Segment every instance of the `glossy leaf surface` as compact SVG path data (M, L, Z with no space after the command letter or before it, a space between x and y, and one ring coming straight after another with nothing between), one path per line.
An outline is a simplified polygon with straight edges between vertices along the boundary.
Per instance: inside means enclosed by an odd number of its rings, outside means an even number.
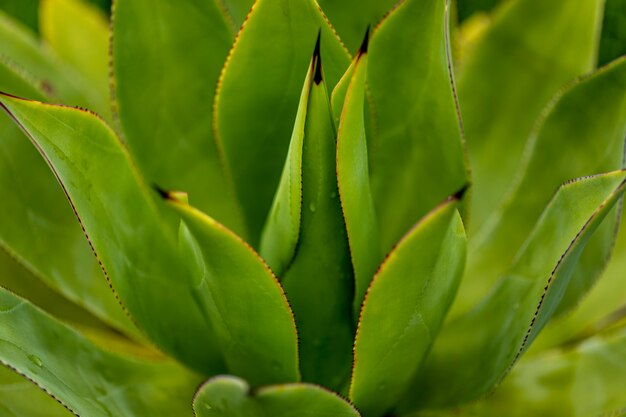
M292 313L284 293L275 277L259 256L241 239L216 221L184 203L170 199L170 203L180 215L194 237L204 260L204 272L196 286L198 292L207 294L206 299L199 301L214 321L216 333L225 363L231 373L247 378L254 386L279 382L299 380L297 334Z
M600 18L604 2L600 0L583 0L576 2L565 0L546 1L542 0L514 0L503 4L494 17L492 23L465 61L459 80L459 99L464 122L474 186L472 201L472 225L470 232L484 223L509 187L517 169L526 143L536 119L551 97L566 83L591 70L596 62Z
M436 341L416 384L407 395L407 403L414 407L428 408L461 404L486 394L499 382L544 326L554 313L569 283L573 271L586 243L624 191L626 172L619 171L566 183L561 187L546 209L508 272L485 300L468 313L444 326L439 337Z
M211 107L219 74L233 39L232 30L218 6L219 1L198 0L179 2L164 0L120 0L115 3L114 14L112 51L113 55L113 80L118 112L125 140L140 168L149 181L167 189L183 190L189 194L191 203L239 233L245 234L238 206L224 171L222 162L214 141L211 122Z
M372 190L380 226L383 249L388 251L408 229L438 203L461 188L468 182L460 126L451 78L448 33L448 3L443 1L404 0L390 13L374 31L370 49L371 58L368 70L368 81L373 100L377 132L371 154Z
M364 115L365 91L365 84L368 61L368 39L367 35L349 72L352 76L345 94L345 99L337 133L337 178L341 203L346 225L355 278L354 310L356 315L359 310L367 289L382 258L378 237L379 233L370 186L368 154Z
M5 114L0 114L0 189L6 197L0 205L0 218L7 220L0 222L0 247L9 253L35 275L33 282L40 280L74 302L84 307L111 325L129 332L134 327L124 314L104 278L80 227L61 188L41 157L18 126ZM15 69L4 63L0 63L0 90L35 99L44 99L44 95Z
M110 109L108 71L109 30L107 18L101 10L83 0L41 0L40 13L40 27L42 38L54 51L60 58L77 70L91 87L97 90L99 102L97 108L106 119L111 119Z
M237 378L228 376L214 378L206 382L199 390L194 400L194 409L197 417L262 417L266 416L281 417L297 417L308 415L318 417L359 417L357 410L337 395L318 386L306 384L293 384L277 385L264 387L252 393L246 382Z
M55 396L59 401L78 415L94 417L117 415L132 417L145 416L147 412L152 416L179 416L192 415L189 406L194 387L198 384L198 377L171 363L155 363L115 355L102 350L71 329L63 325L23 300L0 288L0 362L9 366Z
M466 240L463 225L457 210L458 199L452 198L433 210L414 227L398 244L387 257L370 286L361 312L354 350L355 356L350 394L351 399L365 416L380 416L392 410L405 391L408 383L414 378L425 355L437 335L446 313L452 302L464 269L466 250Z
M557 95L545 111L530 139L526 151L526 156L517 174L516 182L498 208L492 212L491 217L475 234L471 243L467 279L461 286L463 295L457 307L459 311L466 310L482 298L509 266L532 226L536 221L558 185L569 179L618 169L622 167L626 132L626 59L621 59L574 84L568 89ZM611 252L617 217L613 215L600 229L589 245L575 273L572 289L565 297L563 309L570 307L585 293L602 271Z
M61 183L102 266L125 306L140 326L157 345L176 358L202 372L211 373L222 371L223 367L205 305L208 295L197 287L202 277L191 275L189 266L180 257L174 231L175 219L164 219L148 188L138 175L126 150L115 135L100 119L89 113L71 108L48 105L2 95L0 102L27 134L44 157Z
M239 198L243 206L251 243L257 247L261 231L277 187L287 152L298 104L298 100L317 35L321 27L322 59L324 63L325 77L329 89L333 88L349 64L349 57L324 18L314 0L257 0L236 41L222 73L215 102L215 126L218 142L223 151Z
M288 156L279 187L279 193L274 201L263 236L262 243L271 242L271 248L285 249L285 267L281 265L278 273L293 308L298 329L303 381L318 383L337 390L347 382L352 360L352 342L354 334L352 303L354 292L354 278L346 229L338 193L336 169L336 131L333 121L326 84L323 78L319 49L316 48L303 90ZM292 241L285 239L286 232L295 237L293 249L280 245ZM290 229L276 229L279 224L289 225Z

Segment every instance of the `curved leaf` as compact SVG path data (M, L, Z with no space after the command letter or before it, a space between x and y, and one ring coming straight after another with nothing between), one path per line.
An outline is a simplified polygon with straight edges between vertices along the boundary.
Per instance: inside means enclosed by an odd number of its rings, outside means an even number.
M261 388L252 393L245 381L229 376L220 376L210 380L200 387L194 399L193 407L197 417L262 417L266 416L281 417L298 417L306 415L318 417L360 417L358 411L347 402L335 394L318 386L307 384L290 384L269 386Z
M370 186L367 145L364 114L366 72L368 63L368 32L354 61L353 67L347 71L352 74L346 94L337 134L337 164L336 168L339 194L347 231L355 278L354 310L357 315L367 289L382 258L378 237L379 233Z
M254 386L270 383L298 380L298 338L293 316L285 295L276 278L262 260L243 240L208 216L169 195L168 202L180 215L196 241L204 260L204 268L200 281L196 283L197 292L207 294L206 299L199 301L214 321L217 338L228 370L251 381Z
M101 101L97 108L106 119L111 119L109 100L108 65L108 52L109 34L107 18L101 10L92 5L81 0L41 0L40 11L40 27L42 38L54 51L59 57L72 66L82 75L92 88L96 89Z
M478 398L492 389L503 377L553 315L570 281L573 269L592 234L623 193L626 185L626 171L618 171L567 183L561 187L546 209L508 272L485 300L468 313L444 326L418 379L407 395L403 409L453 406Z
M175 189L187 192L192 203L239 233L245 234L239 208L225 174L213 137L211 122L211 107L220 70L232 42L231 30L215 1L195 0L180 2L165 0L120 0L115 2L113 24L112 56L113 62L113 80L117 109L125 140L140 168L150 181L168 189Z
M256 246L276 189L287 152L303 81L317 34L321 30L322 54L327 85L332 89L348 66L350 59L313 0L257 0L239 34L222 72L214 104L215 110L214 117L216 136L232 176L237 194L243 206L251 243Z
M73 417L72 413L46 394L32 383L22 377L4 366L0 366L0 412L5 417Z
M591 70L596 62L598 39L604 0L583 0L575 2L568 0L514 0L503 3L494 16L493 22L477 42L468 56L464 59L463 70L459 77L458 92L465 129L474 185L471 211L472 223L470 235L487 220L510 186L523 154L524 148L535 121L550 98L567 82Z
M606 0L602 30L598 61L600 65L605 64L621 56L626 55L626 0Z
M293 308L298 329L303 380L318 383L333 389L342 387L348 378L352 356L353 325L351 301L354 293L354 280L346 229L338 194L336 167L336 130L334 126L326 84L323 78L318 44L306 79L286 164L262 239L262 255L270 261L270 266L278 273ZM278 253L282 256L277 270L273 260Z
M100 349L71 329L63 325L23 300L0 288L0 362L10 367L36 384L76 414L94 417L109 417L113 415L136 417L148 415L166 417L191 415L189 405L194 386L198 385L198 377L171 363L141 361L135 358L117 356Z
M428 214L402 239L384 261L369 288L361 313L354 349L355 354L350 397L365 416L380 416L392 410L405 391L408 384L414 377L427 351L436 337L445 315L453 300L464 269L466 250L466 240L463 225L457 210L459 196L454 196Z
M139 176L127 152L113 132L93 114L75 109L28 101L0 94L0 104L27 134L44 157L64 189L104 271L126 307L150 338L168 353L194 369L210 374L223 370L223 364L214 338L205 303L209 295L197 288L202 277L191 275L191 267L180 256L174 230L178 225L178 219L164 218L146 185Z
M0 192L5 196L0 207L0 218L11 220L0 222L0 250L7 251L39 279L75 303L85 308L106 322L131 334L135 332L132 324L124 314L104 278L80 227L58 183L35 148L7 115L0 113ZM18 72L0 61L0 90L35 99L44 99L44 95Z
M368 80L374 105L377 130L371 161L372 189L381 231L382 248L388 251L406 231L439 202L468 183L464 152L452 81L448 34L448 1L404 0L375 29L371 43L371 58L368 70Z
M525 158L517 174L516 182L498 208L493 211L489 220L476 230L471 243L467 278L461 287L460 303L454 307L460 312L468 309L484 296L511 263L517 250L538 218L556 187L568 179L619 169L623 166L624 142L626 135L626 59L621 59L581 80L556 96L545 111L529 140ZM571 287L564 299L563 309L575 305L603 270L612 248L616 224L616 215L604 223L589 244L575 273Z

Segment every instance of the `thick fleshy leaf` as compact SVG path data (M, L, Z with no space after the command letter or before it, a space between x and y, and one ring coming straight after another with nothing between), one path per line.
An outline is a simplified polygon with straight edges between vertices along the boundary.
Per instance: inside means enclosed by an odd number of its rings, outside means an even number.
M370 186L368 153L364 114L365 92L365 84L368 61L368 32L349 72L352 73L340 118L337 136L337 165L336 169L339 193L347 230L355 278L354 310L357 315L368 287L382 258L378 237L379 234Z
M239 29L243 23L255 1L256 0L218 0L218 4L222 7L225 14L227 18L233 26L234 29Z
M139 176L127 152L111 129L93 114L76 109L51 105L0 95L0 103L27 134L44 157L63 187L108 278L127 309L152 340L168 353L196 370L209 374L222 371L223 365L208 316L206 303L210 295L198 287L202 277L193 275L178 251L175 230L178 226L178 219L164 218L149 189Z
M167 362L149 362L135 358L118 356L100 349L73 330L60 323L22 299L0 288L0 362L10 367L36 384L78 415L94 417L109 417L113 415L136 417L148 415L166 417L191 415L190 402L194 387L200 379L177 365Z
M514 0L503 3L494 16L493 22L477 42L470 54L465 58L458 85L458 93L463 116L474 186L471 211L472 223L469 236L489 218L511 184L523 154L524 147L538 116L549 100L564 84L591 70L596 62L599 31L604 0L582 0L574 2L567 0Z
M466 238L462 222L457 209L459 196L454 196L429 213L402 239L384 261L369 288L361 313L354 349L355 358L350 393L351 399L365 416L380 416L392 410L405 391L408 384L415 376L424 357L437 335L446 313L453 300L464 269L466 250Z
M389 250L405 232L433 207L468 183L459 118L457 114L450 65L448 17L449 5L444 1L405 0L398 5L373 32L370 50L371 58L368 70L368 81L373 100L377 130L371 158L372 190L379 220L383 250Z
M73 417L74 415L32 383L4 366L0 366L0 412L2 416L7 417Z
M298 380L298 338L293 315L281 286L273 274L260 257L239 237L208 216L167 194L168 202L181 216L197 243L197 248L204 260L204 268L200 281L196 284L199 291L207 294L206 299L200 301L207 312L214 320L217 339L229 372L248 379L255 386L272 383Z
M6 114L0 114L0 191L4 196L0 209L0 232L0 249L8 252L38 278L32 280L35 286L38 279L108 323L127 332L132 332L133 326L124 314L104 278L80 227L61 188L41 157L24 134ZM17 71L4 63L0 62L0 90L35 99L44 99L44 95ZM23 285L21 294L27 295L28 287Z
M6 59L22 68L28 69L28 74L42 85L48 94L61 100L66 104L85 107L105 115L110 110L108 100L103 100L97 89L92 86L81 74L54 54L50 49L40 43L36 35L0 11L0 54Z
M626 171L618 171L570 182L561 187L546 209L508 272L485 300L468 313L444 326L414 386L408 391L403 408L427 408L457 405L473 400L489 392L503 377L555 312L568 285L574 268L590 237L623 193L626 182Z
M246 382L238 378L227 376L220 376L210 380L200 387L194 399L193 407L197 417L299 417L303 416L326 417L360 417L358 411L347 402L335 394L321 387L308 384L290 384L267 386L251 392Z
M461 296L455 310L460 312L466 311L483 297L510 265L516 252L552 195L555 188L568 179L605 172L621 168L623 164L624 142L626 135L626 59L621 59L583 79L556 96L544 112L529 140L525 159L518 172L516 182L498 208L492 212L491 217L475 233L471 241L467 278L461 286ZM571 289L565 296L563 310L574 305L589 288L602 271L611 252L617 218L613 215L600 228L588 246L575 273Z
M354 277L347 234L338 193L336 166L336 131L332 116L328 94L323 76L318 43L305 82L287 159L279 187L262 238L262 254L279 276L293 308L298 328L302 375L303 380L338 389L345 385L349 375L352 358L352 344L354 333L352 306L354 291ZM277 254L281 255L279 266L275 260Z
M619 416L616 410L622 410L626 404L626 363L623 358L626 357L626 331L622 328L613 334L597 336L575 346L566 348L562 351L552 351L540 356L521 361L493 395L468 408L474 415L485 417L507 416L514 417L547 415L556 417Z
M219 74L233 40L233 33L216 1L195 0L180 2L165 0L118 0L114 7L112 51L113 57L113 79L117 110L126 142L141 170L150 181L163 187L188 192L191 203L237 232L245 235L240 212L213 138L211 107Z
M109 34L107 18L101 10L83 0L41 0L40 13L40 28L42 37L58 56L76 69L93 88L97 89L101 103L98 107L103 117L110 119L108 68L108 54Z
M615 59L626 54L626 0L606 0L604 15L604 19L602 25L602 32L598 59L600 65L606 64Z
M382 19L384 15L392 9L399 0L344 0L340 1L332 0L319 0L319 4L328 17L331 23L337 31L339 36L351 52L358 48L364 32L369 26L373 27Z
M321 29L322 56L328 89L333 88L349 64L348 55L323 16L314 0L257 0L239 34L221 75L215 100L215 129L219 145L223 150L239 198L243 206L251 243L256 246L281 175L297 110L300 93L317 35Z

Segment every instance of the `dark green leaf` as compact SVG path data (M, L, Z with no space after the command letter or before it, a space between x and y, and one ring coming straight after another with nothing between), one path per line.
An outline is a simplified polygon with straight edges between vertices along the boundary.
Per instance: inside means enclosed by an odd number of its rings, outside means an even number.
M300 92L317 35L321 27L322 57L328 89L332 89L349 64L348 56L320 11L314 0L257 0L237 39L222 73L215 102L215 127L219 143L223 150L239 198L243 205L251 243L256 246L259 240L262 227L269 211L285 159L297 109Z
M425 355L437 335L446 313L452 302L464 269L466 250L466 240L462 221L456 209L458 205L458 198L452 198L433 210L417 224L398 244L383 263L369 288L361 313L354 350L355 358L350 395L355 404L365 416L380 416L392 410L405 391L408 383L414 378Z
M38 18L39 0L0 0L0 10L1 10L17 19L32 30L36 32L38 29Z
M458 405L475 399L487 393L499 382L544 326L554 313L570 281L570 277L586 244L603 219L623 194L626 183L626 171L618 171L567 183L561 187L546 209L516 258L512 267L486 299L467 314L445 325L416 383L408 393L403 408L427 408Z
M621 56L626 55L626 0L606 0L604 18L602 25L602 31L599 54L599 64L603 65Z
M193 204L234 230L245 235L240 211L225 173L213 136L211 121L211 107L219 74L233 39L232 31L215 1L194 0L181 2L165 0L120 0L115 3L112 46L113 60L113 79L118 113L125 139L140 168L149 180L163 187L187 192Z
M335 394L318 386L306 384L290 384L269 386L261 388L252 393L245 381L229 376L220 376L207 381L199 390L195 397L193 406L197 417L300 417L304 416L327 417L360 417L358 411L347 402Z
M371 44L371 59L368 70L368 81L373 99L377 132L371 154L372 189L380 226L383 249L388 251L406 231L439 202L462 187L468 182L459 122L451 78L448 33L448 4L444 1L405 0L399 4L374 31Z

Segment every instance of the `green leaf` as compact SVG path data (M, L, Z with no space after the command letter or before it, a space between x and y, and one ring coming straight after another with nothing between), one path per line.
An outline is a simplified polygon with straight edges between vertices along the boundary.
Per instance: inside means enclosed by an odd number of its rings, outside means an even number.
M29 381L4 366L0 366L0 412L5 417L72 417L73 414Z
M367 289L382 258L378 237L379 233L370 186L367 144L364 114L365 86L368 58L368 32L358 53L348 73L352 74L346 93L337 134L337 178L340 198L346 225L355 278L354 310L357 315Z
M604 0L583 0L575 2L568 0L513 0L502 4L493 18L493 22L464 59L463 70L459 77L458 92L465 129L474 185L471 210L472 220L469 236L488 219L509 188L520 163L525 145L537 118L551 97L567 82L593 69L596 61L598 37Z
M348 56L320 11L314 0L257 0L236 40L230 55L222 71L214 104L215 108L214 121L217 138L232 176L237 194L243 206L251 243L257 247L262 228L270 208L287 153L290 136L293 128L301 89L317 35L321 27L322 58L324 63L325 77L329 89L333 88L349 64Z
M468 183L461 133L451 78L448 33L449 6L443 1L405 0L398 5L374 31L371 44L371 59L368 70L368 81L373 101L377 130L371 158L372 191L381 228L382 248L388 251L406 231L439 202Z
M207 294L206 299L199 301L215 320L216 335L228 370L251 381L254 386L285 381L295 381L299 380L298 361L298 338L293 316L283 290L274 275L259 256L243 240L208 216L169 195L168 200L180 215L196 241L204 260L205 267L200 281L196 284L198 291Z
M459 20L463 21L467 19L476 13L485 12L489 12L504 0L457 0L457 11Z
M569 283L574 268L586 244L603 219L623 194L626 182L626 171L618 171L566 183L561 187L546 209L508 272L485 300L468 313L444 326L418 379L407 395L403 409L453 406L473 400L489 392L503 377L553 315Z
M460 303L454 307L459 312L466 311L482 298L511 264L516 252L524 240L557 186L568 179L619 169L623 166L624 140L626 133L626 59L621 59L585 78L555 96L538 121L528 143L525 156L516 175L515 183L500 204L481 228L477 229L471 241L467 278L461 287ZM588 246L575 273L571 288L563 301L562 310L574 305L589 288L602 271L611 252L617 220L614 216L603 224Z
M113 79L117 110L125 140L140 168L148 180L165 188L186 191L193 204L237 232L245 235L240 210L224 170L213 136L211 121L211 107L220 71L233 40L231 29L215 1L194 0L182 2L172 2L168 0L119 0L114 6L112 52L113 66Z
M175 364L166 362L151 362L129 357L118 356L100 349L73 330L58 322L27 302L0 288L0 361L35 383L76 414L94 417L109 417L113 415L136 417L148 415L166 417L192 415L189 406L191 396L199 378Z
M42 38L60 58L75 68L93 88L97 90L101 102L98 108L107 120L111 118L109 100L108 60L109 38L108 20L105 14L94 6L81 0L42 0L40 8L40 27Z
M599 56L598 61L600 65L606 64L615 59L626 54L626 0L606 0L604 18L602 25L602 32L599 50Z
M572 347L568 347L561 351L552 351L540 356L521 361L494 394L470 408L475 414L483 417L502 416L519 417L532 415L569 416L617 416L616 411L623 409L626 404L626 392L623 388L626 384L626 365L623 359L626 355L626 330L620 329L613 334L597 336Z
M22 68L28 69L29 76L39 82L49 96L55 97L69 105L75 105L88 108L101 114L107 114L110 108L109 103L79 72L66 63L61 61L46 45L42 45L36 35L0 11L0 55L6 59Z
M364 32L368 27L376 25L390 9L392 9L399 0L344 0L340 1L330 0L320 0L318 3L329 18L330 22L337 31L341 39L350 51L356 50L358 48Z
M249 13L251 8L255 2L255 0L217 0L218 4L222 9L233 28L235 30L239 29L244 22Z
M380 416L392 410L405 391L408 383L414 378L425 355L436 337L445 315L453 300L464 269L466 250L466 238L462 222L457 210L459 196L454 196L437 207L419 222L413 228L398 244L383 263L370 286L362 309L354 348L355 356L350 397L365 416Z
M347 402L335 394L321 387L308 384L288 384L263 387L252 393L246 382L237 378L228 376L220 376L207 381L197 392L193 405L197 417L300 417L306 415L318 417L360 417L358 411Z
M62 185L111 284L136 322L158 346L177 359L201 372L211 374L224 370L205 303L209 296L198 287L202 277L192 275L191 268L179 254L175 233L178 223L178 218L164 218L149 189L139 176L128 153L112 130L93 114L76 109L28 101L0 94L0 104L27 134L46 160Z
M16 124L4 112L0 117L0 190L5 197L0 207L0 218L12 220L0 222L0 249L8 252L33 274L32 284L22 285L21 290L25 296L30 285L35 292L38 279L75 303L85 308L107 323L132 334L135 328L124 314L104 278L80 227L58 183L39 154ZM15 69L0 61L0 90L35 99L44 99L44 95Z
M1 10L18 20L35 32L38 30L38 16L39 0L21 0L17 1L13 0L0 0L0 10Z
M304 85L289 152L277 194L262 237L261 253L280 278L293 308L298 329L303 380L336 389L344 386L349 376L352 354L353 329L352 301L354 294L354 277L347 234L338 193L336 166L336 130L333 122L328 94L323 75L318 43Z

